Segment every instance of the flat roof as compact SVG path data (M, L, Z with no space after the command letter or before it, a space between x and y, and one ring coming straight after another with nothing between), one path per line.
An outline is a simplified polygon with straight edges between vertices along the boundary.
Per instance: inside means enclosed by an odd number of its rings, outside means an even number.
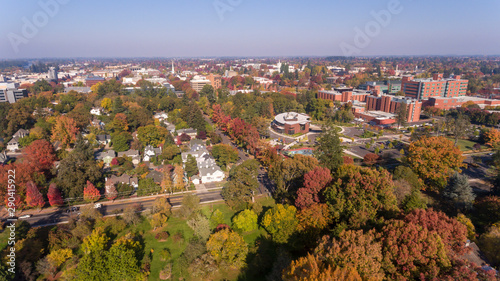
M292 125L297 124L304 124L310 122L310 116L306 114L293 112L284 112L286 113L282 113L275 116L275 120L280 123L283 124L288 124Z

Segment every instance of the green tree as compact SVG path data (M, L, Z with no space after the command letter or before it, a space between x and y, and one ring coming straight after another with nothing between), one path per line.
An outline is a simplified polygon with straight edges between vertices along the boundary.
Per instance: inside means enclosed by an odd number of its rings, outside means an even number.
M296 210L295 206L278 204L276 206L266 212L262 220L261 225L265 228L267 232L271 234L273 240L277 243L283 244L287 242L289 238L295 231L297 227L298 223L296 216Z
M79 137L76 143L73 151L68 154L60 163L57 172L57 185L63 192L67 200L68 199L81 198L83 195L83 190L86 185L87 181L95 183L101 182L102 174L101 170L98 166L94 158L94 152L91 146L80 137Z
M115 114L122 113L126 111L126 109L123 105L123 103L122 99L118 96L113 101L112 108L112 112Z
M248 232L254 230L258 228L257 219L258 219L257 215L253 210L245 209L233 218L233 224L234 228L243 232Z
M459 209L466 209L466 210L470 209L475 198L476 197L468 181L468 177L464 175L460 175L457 171L448 179L448 184L443 191L442 194L445 199L453 202L455 206Z
M338 167L342 165L343 161L343 151L344 147L342 145L336 128L331 124L327 124L322 128L322 132L323 131L317 139L318 143L317 149L315 151L315 157L319 160L320 164L324 166L334 173Z
M181 207L179 210L180 213L183 218L190 218L192 214L196 212L199 208L200 202L200 198L194 194L189 194L184 196L182 200Z
M202 214L198 213L191 219L186 223L193 229L195 235L205 241L209 238L211 232L210 229L210 224L208 218Z
M153 179L149 178L145 178L147 179L140 179L139 181L138 188L137 192L138 196L143 196L161 192L161 187L157 184L155 183Z
M109 250L106 254L106 263L107 275L106 273L107 280L140 280L141 277L139 273L139 269L138 262L135 251L126 247L126 245L119 243L115 243Z
M410 193L410 194L406 195L402 202L401 203L401 208L407 213L408 213L416 209L424 209L428 206L422 196L422 193L417 189L413 188Z
M238 268L242 268L245 264L245 260L248 252L248 248L246 243L241 236L237 233L228 229L224 229L211 235L207 243L207 250L209 254L213 256L220 268L226 267Z
M122 132L118 134L113 134L112 137L111 142L112 140L113 149L117 152L121 152L126 151L130 149L130 143L133 139L130 133L126 132Z
M230 179L223 188L221 194L224 199L228 205L234 208L239 207L243 204L250 202L254 192L258 187L259 183L257 179L259 163L258 164L257 160L252 159L245 161L241 164L232 168L230 172Z
M222 167L226 167L227 165L231 163L235 163L238 159L238 150L230 145L224 144L217 144L212 147L212 155L215 159L218 165Z
M200 96L202 97L205 96L207 97L209 102L212 104L216 102L216 98L214 88L210 85L208 84L204 86L200 92Z
M185 164L185 170L187 174L188 177L191 177L199 173L198 169L196 159L190 154L187 156L187 160Z

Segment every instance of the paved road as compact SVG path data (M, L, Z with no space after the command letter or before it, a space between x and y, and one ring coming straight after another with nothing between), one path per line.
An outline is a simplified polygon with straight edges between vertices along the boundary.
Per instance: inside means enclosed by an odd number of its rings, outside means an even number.
M149 197L122 200L106 203L102 203L102 207L99 209L104 216L119 214L128 206L134 204L140 204L143 210L151 208L155 199L160 196L147 196ZM71 215L76 215L76 212L68 212L70 207L63 207L65 208L56 209L50 213L44 212L39 214L35 214L31 217L25 220L29 222L33 226L39 226L55 224L63 222L67 222ZM194 194L200 197L200 202L205 203L222 200L220 189L215 190L210 190L206 192L199 192ZM184 194L177 194L173 196L165 195L159 195L162 196L166 196L169 202L174 208L180 206Z

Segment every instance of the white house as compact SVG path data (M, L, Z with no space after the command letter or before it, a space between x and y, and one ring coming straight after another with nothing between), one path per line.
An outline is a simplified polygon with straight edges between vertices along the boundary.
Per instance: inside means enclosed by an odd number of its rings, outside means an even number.
M104 109L101 107L95 107L90 110L90 114L95 115L100 115L98 116L102 115L103 111L104 113Z
M162 111L163 112L159 112L154 115L154 118L160 120L158 121L162 122L167 119L168 119L168 114Z
M200 176L203 183L218 182L224 180L225 173L216 165L212 166L207 168L204 167L199 169Z
M23 129L19 129L13 136L11 140L7 143L7 150L11 151L15 151L19 149L19 139L29 135L29 131Z
M204 145L194 142L191 145L191 149L189 152L185 152L181 154L182 159L183 163L186 163L188 155L192 155L196 159L197 165L199 172L199 176L193 176L191 180L195 184L217 182L224 180L225 174L216 163L215 159L210 155L208 151Z
M144 152L143 161L147 161L148 162L150 161L152 157L157 156L159 156L162 152L161 148L154 148L153 146L149 145L147 147L146 145Z
M183 134L184 133L185 133L191 137L196 137L197 133L197 130L190 128L186 128L188 129L181 129L177 130L177 135L179 136Z

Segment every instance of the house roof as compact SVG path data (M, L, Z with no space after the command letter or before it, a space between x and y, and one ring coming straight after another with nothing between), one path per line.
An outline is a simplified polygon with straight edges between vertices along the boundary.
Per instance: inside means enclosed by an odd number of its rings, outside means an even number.
M137 156L139 155L139 151L137 150L129 149L129 150L121 152L118 152L118 157L121 157L125 156L130 157Z
M107 157L112 157L112 158L116 157L116 152L113 150L109 150L107 151L102 151L98 153L97 152L96 158L99 159L103 159Z
M98 141L104 141L111 140L111 136L109 135L97 135L96 138Z
M159 171L153 170L145 177L147 178L151 178L156 183L160 183L163 179L163 173Z
M25 136L29 134L29 131L24 129L20 129L12 136L15 137L21 137Z
M123 183L127 184L138 183L137 178L138 177L130 177L129 175L125 174L123 174L123 175L119 177L114 175L110 178L107 178L106 181L106 185L112 185L118 183Z
M213 166L206 168L200 168L199 171L201 177L206 176L212 175L216 172L221 171L219 172L223 173L221 169L216 165L213 165Z

